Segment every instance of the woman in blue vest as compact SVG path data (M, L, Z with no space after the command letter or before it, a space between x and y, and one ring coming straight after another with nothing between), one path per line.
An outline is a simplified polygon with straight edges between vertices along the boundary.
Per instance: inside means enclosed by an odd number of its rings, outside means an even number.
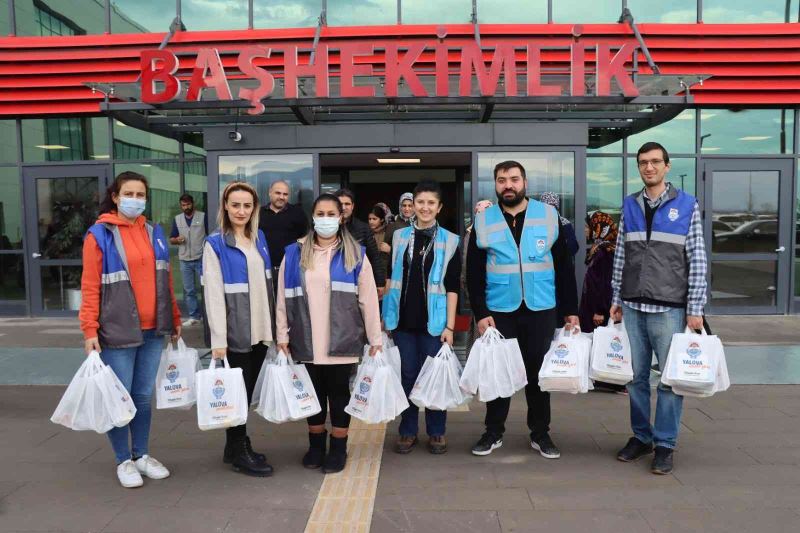
M363 249L343 224L343 209L338 197L323 193L316 199L312 208L313 224L307 236L288 246L279 272L277 315L277 331L278 347L299 362L305 363L321 406L321 412L308 418L310 448L301 461L306 468L322 468L323 473L334 473L344 469L347 457L346 450L350 417L344 410L350 400L349 379L368 339L370 345L369 354L373 357L381 348L382 338L377 290L371 266ZM326 421L328 408L331 420L330 448L326 456Z
M212 353L215 359L227 358L231 366L242 369L249 404L252 397L256 380L265 358L267 347L273 340L274 293L272 286L272 268L265 235L258 228L259 203L257 193L248 183L232 182L226 186L222 194L217 222L219 230L207 238L203 255L203 272L204 296ZM234 469L249 475L262 477L271 475L274 469L268 464L264 455L253 451L245 424L227 429L223 461L232 464Z
M167 468L148 454L151 414L151 401L161 353L167 335L180 336L181 328L180 315L174 295L170 270L167 241L160 226L148 223L143 215L149 191L147 181L142 175L132 172L122 172L108 189L100 208L100 216L86 235L83 248L82 301L79 317L84 335L86 353L99 352L104 363L110 366L129 392L137 410L135 416L127 426L112 429L107 433L116 457L118 479L123 487L131 488L143 485L142 476L162 480L170 475Z
M425 181L418 184L413 193L415 220L411 226L396 231L393 237L389 290L383 300L383 315L386 329L392 331L401 356L401 382L408 396L427 357L436 355L443 343L453 344L453 334L460 281L461 264L458 249L459 238L438 225L436 217L442 209L441 190L436 182ZM402 415L395 451L402 454L410 453L417 444L418 418L418 407L411 403ZM445 437L446 411L426 410L426 429L429 437L428 450L435 455L447 452Z

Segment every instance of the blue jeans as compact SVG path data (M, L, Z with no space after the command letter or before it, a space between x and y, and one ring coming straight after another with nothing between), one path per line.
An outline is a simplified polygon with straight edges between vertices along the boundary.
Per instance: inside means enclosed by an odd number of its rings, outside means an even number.
M635 437L642 442L673 449L676 445L682 411L683 397L674 393L671 388L660 383L657 388L657 401L654 425L650 424L650 376L652 353L655 352L660 369L663 373L673 333L683 332L686 326L685 308L675 308L659 313L647 313L635 310L624 304L623 315L631 346L634 378L627 386L630 402L631 425Z
M199 279L201 275L202 259L197 260L189 261L180 260L180 268L184 291L184 300L187 307L187 311L190 317L198 320L202 318L199 310L195 281L195 271Z
M427 357L436 355L442 345L439 337L433 337L426 332L394 330L393 338L400 352L401 360L401 380L404 391L408 397ZM402 412L399 432L401 436L416 436L418 432L418 419L419 407L409 401L409 407ZM447 412L425 409L426 433L431 437L444 436Z
M148 449L151 418L151 404L161 353L165 345L165 336L155 334L155 330L143 330L144 342L141 346L129 348L104 348L100 355L104 363L110 366L131 396L137 410L135 416L127 426L112 429L107 433L115 454L117 462L121 463L133 457L138 458L148 453ZM133 447L129 446L129 432Z

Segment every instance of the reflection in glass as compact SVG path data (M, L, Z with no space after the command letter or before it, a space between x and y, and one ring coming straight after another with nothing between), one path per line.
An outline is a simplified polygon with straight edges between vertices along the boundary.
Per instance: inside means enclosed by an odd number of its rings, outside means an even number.
M616 23L619 19L621 12L621 4L620 0L575 0L570 2L558 1L553 1L553 20L557 23L587 23L591 22L602 23Z
M702 154L766 154L791 153L793 148L794 118L794 110L778 109L745 109L739 110L707 109L701 111L701 134L700 145Z
M695 23L697 20L697 0L672 0L669 2L654 2L651 0L627 0L627 5L637 22L678 23Z
M80 281L82 270L81 265L42 265L41 272L42 309L48 311L79 310L81 301Z
M779 171L715 171L712 177L713 203L712 226L713 230L712 249L713 253L772 253L778 246L778 227Z
M517 0L478 0L478 23L547 23L547 0L526 0L524 3Z
M390 25L397 24L397 0L327 0L327 15L328 25L333 26L364 25Z
M205 0L181 0L181 20L186 30L190 31L244 29L248 27L248 0L209 1Z
M322 0L254 0L253 7L254 28L290 28L309 27L317 25L322 6ZM328 0L328 23L332 25L330 18L332 0ZM353 2L349 2L352 8Z
M116 159L124 159L128 160L139 159L169 159L178 157L179 147L178 141L142 130L128 126L119 121L114 120L114 154Z
M800 22L800 15L797 0L762 0L755 2L748 0L703 0L703 22L708 23L759 23L782 22Z
M590 128L590 133L589 146L587 149L587 154L593 154L598 153L607 154L611 153L618 154L622 153L623 149L623 144L621 139L613 142L609 142L612 138L610 134L613 130L610 128Z
M313 201L313 166L311 154L298 154L264 155L219 156L219 166L220 192L229 183L233 181L246 181L255 187L262 205L266 204L268 197L268 190L271 183L280 179L287 181L290 185L290 203L301 205L306 213L310 212Z
M589 157L587 161L587 217L597 211L602 211L610 215L618 224L621 211L622 199L622 158L598 157Z
M90 160L103 160L109 158L108 135L108 119L104 117L88 118L68 117L33 119L22 120L23 160L29 162L67 161Z
M674 158L670 157L670 163L671 167L665 179L677 187L692 195L696 195L696 170L694 158ZM628 167L627 190L627 194L632 194L641 190L644 186L638 169L637 163L635 158L631 156L626 158Z
M14 0L15 12L16 34L20 36L64 36L94 34L100 34L105 32L106 28L105 6L103 1L93 0ZM7 11L7 2L3 2L0 8Z
M338 172L328 172L322 171L320 178L320 193L333 193L342 187L342 175Z
M0 250L21 249L23 244L23 236L24 230L22 220L22 207L19 172L17 167L0 167Z
M14 120L0 120L0 163L7 163L16 164L17 160L17 140L16 129Z
M776 261L712 261L711 266L712 271L711 282L711 305L716 306L736 307L751 306L776 306Z
M114 170L116 175L126 171L132 171L143 175L147 178L149 185L149 195L147 199L147 206L144 214L148 220L161 225L163 230L168 231L171 227L172 220L180 211L179 199L180 195L180 183L178 161L165 162L116 164Z
M682 112L670 121L628 137L628 152L635 155L639 148L647 142L657 142L663 145L670 154L687 153L695 153L695 144L696 130L695 123L696 111L690 109Z
M24 271L23 254L0 254L0 300L25 300L25 285L26 281Z
M111 33L134 33L167 32L170 24L176 15L174 2L169 3L162 0L111 0Z
M440 0L436 2L432 2L429 0L402 0L401 7L403 24L422 24L445 23L469 23L471 19L472 9L471 0Z
M549 191L554 192L560 196L561 202L560 214L575 223L574 196L574 152L488 152L478 154L478 200L488 199L496 203L497 199L494 183L494 168L496 164L508 160L513 160L518 162L526 169L528 197L539 198L540 193Z
M98 181L97 177L41 178L36 180L37 220L38 225L39 249L43 259L77 259L81 257L84 234L97 218L99 201Z

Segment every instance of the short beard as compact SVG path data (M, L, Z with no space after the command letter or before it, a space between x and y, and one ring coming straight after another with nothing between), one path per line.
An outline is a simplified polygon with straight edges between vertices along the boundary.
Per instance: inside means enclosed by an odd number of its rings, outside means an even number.
M522 192L516 194L512 199L506 199L501 193L496 193L498 200L503 206L508 207L515 207L519 205L526 197L525 191L520 191Z

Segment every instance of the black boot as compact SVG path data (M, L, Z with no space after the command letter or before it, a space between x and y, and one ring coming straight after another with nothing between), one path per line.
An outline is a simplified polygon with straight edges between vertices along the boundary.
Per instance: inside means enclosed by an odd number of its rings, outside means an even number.
M336 473L342 471L346 465L347 455L346 449L348 437L337 438L331 435L330 440L329 452L325 458L322 469L323 473Z
M309 449L302 459L303 466L310 469L320 468L323 464L325 458L326 448L327 431L323 431L322 433L309 433Z
M259 460L252 452L249 448L247 442L247 436L235 438L232 444L233 453L232 462L233 469L248 475L259 477L264 477L271 476L273 472L273 468L265 461Z
M226 434L226 442L224 450L223 461L226 464L231 464L233 459L234 454L233 449L233 443L235 439L233 439ZM263 454L255 452L252 448L251 443L249 436L245 436L246 444L250 452L258 459L263 462L266 462L266 456Z

